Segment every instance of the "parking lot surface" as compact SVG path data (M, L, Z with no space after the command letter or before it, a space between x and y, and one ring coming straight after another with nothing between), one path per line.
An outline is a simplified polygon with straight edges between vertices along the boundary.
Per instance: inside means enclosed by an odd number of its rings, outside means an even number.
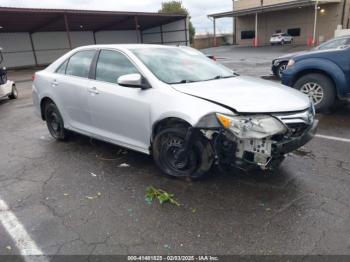
M263 75L265 76L271 74L271 70L272 60L277 58L282 55L292 52L297 52L309 49L305 46L286 45L284 46L265 46L257 48L246 47L242 46L224 46L216 48L203 49L202 52L208 55L213 55L217 58L219 62L241 74L258 77Z
M18 83L19 100L0 100L0 139L0 197L23 226L31 240L46 255L64 254L68 255L125 254L212 254L220 255L231 254L300 254L350 254L350 106L345 104L339 105L330 114L317 116L320 121L319 134L326 137L317 137L304 147L288 156L273 176L266 176L261 173L244 173L236 171L228 174L222 174L214 169L208 179L195 182L173 179L163 176L156 167L151 157L79 135L72 135L67 142L56 142L49 134L45 125L33 112L31 97L31 81ZM150 205L145 200L145 190L149 185L174 193L180 207L168 204L160 205L156 202ZM16 236L9 234L0 223L0 254L19 254ZM257 61L255 74L268 70ZM240 65L240 61L231 54L231 64ZM267 65L269 57L260 62ZM331 137L343 138L342 142Z

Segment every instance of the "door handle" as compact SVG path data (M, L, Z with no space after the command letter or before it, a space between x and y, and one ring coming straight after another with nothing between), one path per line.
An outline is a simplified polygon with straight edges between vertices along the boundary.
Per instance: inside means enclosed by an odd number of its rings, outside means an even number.
M57 80L53 80L51 83L52 88L53 87L56 87L58 84Z
M93 88L89 88L88 91L89 93L94 94L99 94L99 92L96 87L91 87Z

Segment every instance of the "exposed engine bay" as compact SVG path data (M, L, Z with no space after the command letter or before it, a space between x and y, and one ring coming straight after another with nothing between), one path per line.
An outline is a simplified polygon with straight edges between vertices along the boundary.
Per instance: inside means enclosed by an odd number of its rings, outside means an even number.
M229 166L236 166L246 169L253 166L257 166L264 170L276 167L284 158L284 154L294 150L308 142L316 131L318 121L314 119L314 112L312 108L302 112L270 116L271 115L243 116L237 116L229 117L217 114L218 121L222 124L219 128L208 128L210 129L201 128L201 133L211 142L214 152L216 164L223 169ZM206 118L206 125L214 119Z

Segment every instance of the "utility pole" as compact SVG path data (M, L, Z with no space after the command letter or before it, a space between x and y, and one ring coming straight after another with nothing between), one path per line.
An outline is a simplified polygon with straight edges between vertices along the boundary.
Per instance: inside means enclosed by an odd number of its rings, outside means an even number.
M232 16L233 22L233 31L232 38L233 36L232 44L235 45L236 45L237 41L236 40L237 35L235 34L237 34L236 25L236 19L234 15ZM235 9L235 5L234 2L237 0L232 0L232 10L234 13Z

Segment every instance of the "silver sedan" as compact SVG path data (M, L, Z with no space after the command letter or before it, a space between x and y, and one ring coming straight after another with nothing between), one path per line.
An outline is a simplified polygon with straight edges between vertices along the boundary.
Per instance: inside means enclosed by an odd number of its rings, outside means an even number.
M284 158L285 154L296 149L309 141L316 131L317 122L314 118L314 108L307 96L291 88L263 80L241 76L221 65L209 59L197 50L191 48L154 45L96 45L77 48L64 55L45 69L35 74L33 85L33 99L37 114L47 123L48 130L55 139L65 140L69 130L147 154L152 154L156 163L165 174L180 177L202 178L214 164L223 169L232 167L272 169L278 166Z

